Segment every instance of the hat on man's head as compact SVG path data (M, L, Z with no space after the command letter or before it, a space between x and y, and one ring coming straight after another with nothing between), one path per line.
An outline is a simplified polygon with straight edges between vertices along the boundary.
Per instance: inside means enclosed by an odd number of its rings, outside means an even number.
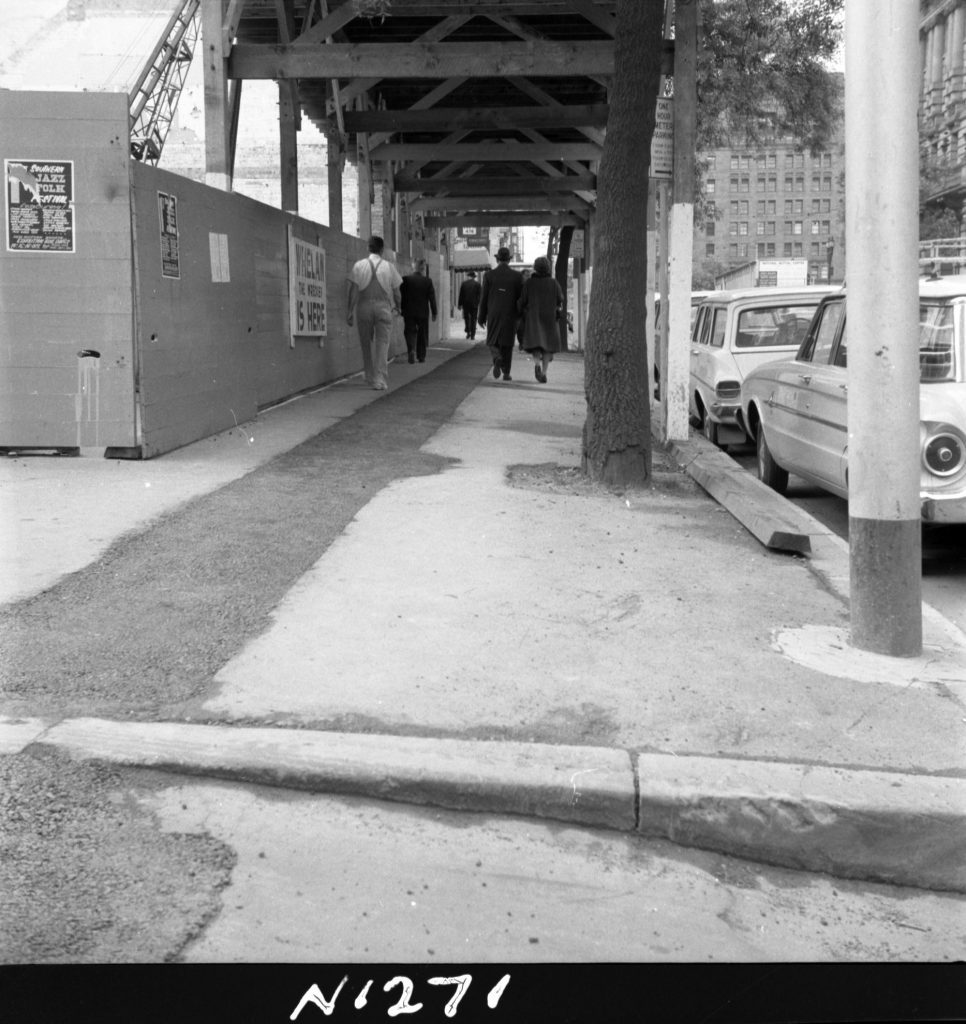
M509 262L511 258L510 250L506 247L500 247L496 254L496 260L499 262Z
M474 271L470 270L467 276L470 278L474 278L476 277L476 273Z

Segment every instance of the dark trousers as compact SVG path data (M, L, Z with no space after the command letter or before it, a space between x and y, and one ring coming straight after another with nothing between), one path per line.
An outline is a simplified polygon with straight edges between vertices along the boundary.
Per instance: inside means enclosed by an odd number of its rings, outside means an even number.
M498 365L502 373L507 376L510 376L513 353L513 342L507 347L489 346L494 365Z
M463 311L466 335L471 339L475 339L477 324L477 309L468 309L464 308Z
M421 317L405 316L404 321L404 336L408 353L414 353L420 362L425 360L428 343L429 317Z

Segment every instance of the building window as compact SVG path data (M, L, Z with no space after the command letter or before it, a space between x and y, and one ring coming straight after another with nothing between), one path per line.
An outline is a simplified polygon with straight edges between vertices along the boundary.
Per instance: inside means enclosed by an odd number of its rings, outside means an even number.
M748 177L743 177L740 179L740 183L739 192L748 192L750 187L750 181Z
M784 223L784 234L791 234L793 230L793 222L787 219Z
M739 224L739 236L748 236L748 221L740 221Z
M756 206L756 212L757 216L761 217L765 215L766 204L764 200L758 200Z
M733 221L729 223L729 236L737 236L737 222Z
M749 248L748 244L741 244L739 247L739 254L741 258L747 259L749 254Z
M800 216L803 212L803 200L795 200L794 207L794 212Z
M793 235L802 235L803 231L803 221L795 221L793 225Z
M756 223L756 235L765 235L765 222L759 219Z
M813 220L810 225L810 233L814 235L819 234L819 222Z
M797 176L795 180L795 191L800 192L804 192L805 190L804 176Z
M738 247L737 243L733 243L729 245L729 254L731 258L736 259L738 258Z
M765 243L758 243L757 248L757 254L758 258L763 258L766 254L767 247Z
M715 194L715 179L711 178L706 181L706 190L707 194Z
M814 192L821 190L821 177L818 175L813 175L811 181L811 190Z
M777 205L775 200L768 200L767 203L767 214L773 217L776 213Z
M729 205L729 212L732 217L737 217L739 210L739 204L737 200L732 200Z
M772 221L768 221L766 224L766 235L775 235L776 231L776 222Z
M716 232L716 222L712 220L706 222L705 231L706 229L706 235L713 237Z
M766 191L771 192L777 192L777 178L774 176L769 176L767 183L767 187Z
M830 221L821 221L821 232L826 235L830 233Z
M822 201L822 213L830 213L830 200L826 199Z
M757 191L762 192L766 191L766 179L763 175L756 178L756 187Z
M738 158L737 154L732 154L730 157L730 169L737 170L739 165L738 162Z
M788 257L792 257L792 243L786 241L783 245L783 256Z
M787 175L784 179L784 188L787 193L793 190L794 183L794 179L791 175Z
M705 249L705 253L706 257L713 257L715 254L715 247L714 243L707 243Z
M820 255L820 243L816 242L810 243L810 257L814 258L818 258Z
M822 186L822 191L831 191L832 187L832 180L830 176L825 176L827 177L823 177Z
M821 212L821 200L817 199L813 199L811 205L811 212L813 215L817 214Z
M803 244L799 242L794 244L793 249L793 253L794 257L802 258L803 254Z
M776 254L776 243L767 243L766 249L767 249L766 255L769 257L774 257Z
M791 215L793 211L793 201L789 199L784 201L784 213L787 215Z
M769 153L767 156L767 166L769 170L776 169L777 165L777 155L774 153Z
M741 200L739 206L739 212L742 217L747 217L749 213L749 200Z
M730 187L730 191L734 192L738 191L738 180L737 176L731 176L729 180Z

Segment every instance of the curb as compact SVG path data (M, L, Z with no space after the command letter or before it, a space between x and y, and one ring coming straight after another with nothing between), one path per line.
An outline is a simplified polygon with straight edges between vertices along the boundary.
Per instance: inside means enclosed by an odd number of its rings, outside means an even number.
M966 781L957 778L664 754L631 755L620 749L321 732L308 730L163 723L126 723L100 719L72 719L47 727L41 720L0 720L0 750L10 752L40 743L73 758L322 793L351 795L466 811L526 816L631 833L795 869L921 888L966 893Z

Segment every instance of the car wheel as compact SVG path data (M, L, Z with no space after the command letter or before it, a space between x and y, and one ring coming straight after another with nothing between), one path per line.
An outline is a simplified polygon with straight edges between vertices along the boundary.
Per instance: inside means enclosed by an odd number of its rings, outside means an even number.
M718 425L710 416L707 412L705 412L702 425L703 433L704 437L711 443L716 446L724 448L719 441L719 432Z
M784 494L787 488L789 474L775 462L768 447L763 426L759 424L756 441L758 478L768 486L780 494Z

